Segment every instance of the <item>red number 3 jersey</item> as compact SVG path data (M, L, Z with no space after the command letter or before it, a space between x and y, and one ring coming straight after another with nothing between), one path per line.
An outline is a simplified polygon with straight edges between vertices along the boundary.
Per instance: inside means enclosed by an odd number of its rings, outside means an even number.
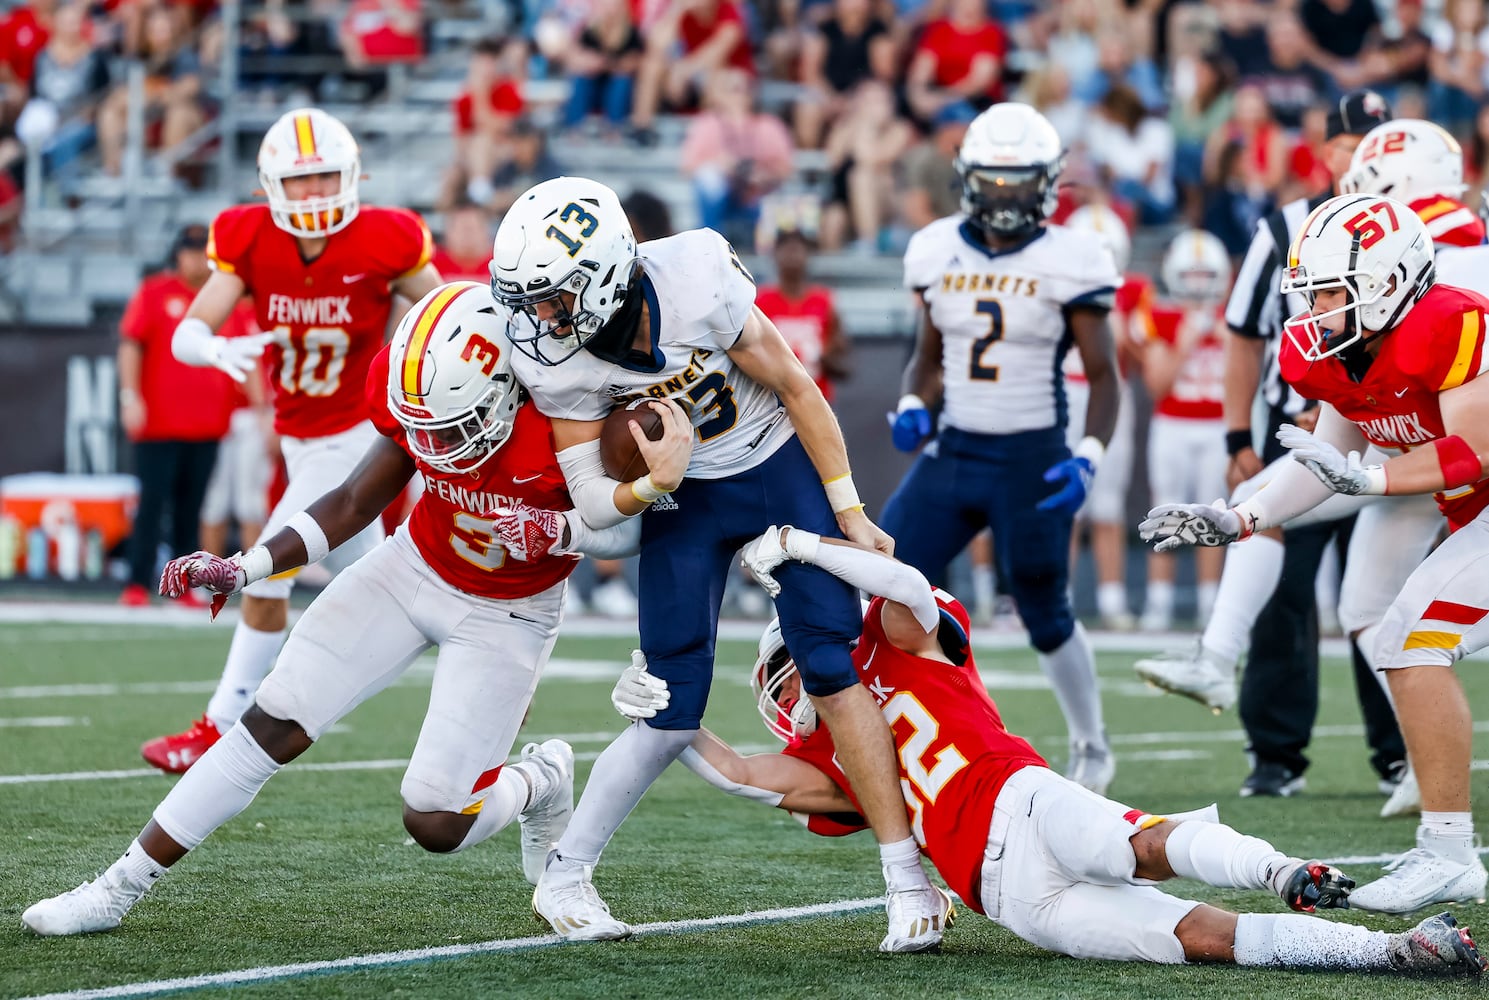
M259 328L276 336L264 355L274 392L275 432L289 437L312 438L339 433L367 418L362 392L372 360L383 344L393 298L390 284L428 264L434 250L430 233L418 215L408 210L363 206L350 225L328 238L322 254L308 263L302 258L296 238L274 225L267 204L230 207L214 220L207 252L214 266L243 280L253 300Z
M980 873L996 799L1008 777L1025 767L1048 765L1027 741L1008 732L970 657L961 667L908 654L889 643L880 622L884 598L876 598L870 605L853 659L863 682L878 703L892 731L899 760L902 791L910 813L915 838L950 887L971 905L978 898ZM857 803L838 763L830 734L824 725L810 736L787 747L784 753L805 760L826 774ZM854 831L853 816L812 817L807 828L826 836ZM967 612L949 595L937 590L938 603L966 626Z
M518 409L512 434L499 451L472 473L459 474L440 472L414 459L425 485L407 522L411 538L425 561L444 581L466 593L485 598L514 599L538 594L566 578L577 563L577 556L548 556L529 562L512 559L498 541L490 519L494 509L520 503L547 510L569 510L573 506L552 443L550 423L529 400ZM373 358L366 382L366 401L375 428L407 451L404 432L386 405L390 349L385 347Z
M1332 404L1341 415L1354 422L1372 443L1389 449L1410 450L1446 436L1439 396L1489 371L1488 328L1489 299L1466 289L1440 284L1431 287L1397 327L1384 335L1381 349L1360 381L1354 381L1336 356L1309 363L1285 336L1280 357L1281 375L1303 396ZM1452 531L1465 525L1489 504L1489 479L1434 496Z

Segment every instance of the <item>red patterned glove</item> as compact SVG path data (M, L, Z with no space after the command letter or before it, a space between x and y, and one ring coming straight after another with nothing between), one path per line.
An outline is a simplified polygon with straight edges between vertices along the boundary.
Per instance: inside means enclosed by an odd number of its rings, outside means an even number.
M535 562L547 556L564 536L566 524L562 513L532 507L520 503L510 508L499 508L493 512L492 524L495 533L502 545L514 559L526 562Z
M241 591L246 584L246 573L235 557L225 559L207 551L198 551L190 555L170 560L165 567L159 585L159 593L164 597L179 598L193 587L200 586L212 591L211 614L214 619L225 603L227 596Z

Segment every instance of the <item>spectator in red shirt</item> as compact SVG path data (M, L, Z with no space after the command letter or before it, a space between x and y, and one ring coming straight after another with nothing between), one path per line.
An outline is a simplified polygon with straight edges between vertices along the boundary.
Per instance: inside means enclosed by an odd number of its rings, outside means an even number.
M32 80L35 60L50 38L53 13L57 5L56 0L36 0L36 2L13 8L0 24L0 70L23 88L28 88Z
M469 202L460 202L445 212L444 238L436 249L431 262L445 281L469 280L485 283L490 281L490 265L493 235L489 215L483 206Z
M472 50L464 89L451 104L454 115L455 156L438 204L451 205L463 198L483 204L491 195L491 178L498 166L509 157L513 129L524 108L521 86L521 73L526 61L526 51L521 42L508 42L501 39L486 39L477 43Z
M1001 75L1007 50L1006 36L1000 26L988 17L986 0L951 0L946 19L928 24L907 73L907 94L910 105L918 117L929 122L945 104L966 100L981 108L1002 99Z
M809 256L813 248L810 238L798 229L776 233L774 250L777 284L759 288L756 304L773 322L829 402L833 399L833 383L847 377L850 372L851 343L843 330L830 288L807 283Z
M424 58L423 17L418 0L353 0L341 24L340 41L348 65L355 69L397 62L416 62Z
M754 65L744 16L735 0L675 0L647 36L647 51L641 66L632 113L633 139L641 145L654 145L657 139L652 125L663 100L675 108L690 108L698 104L705 80L716 70L729 66L754 76Z
M129 303L121 322L118 364L121 423L134 446L135 470L140 480L140 497L130 544L130 582L120 599L129 606L148 603L149 588L156 580L156 558L164 513L171 510L170 547L178 553L198 550L199 515L220 440L226 432L237 397L232 379L215 369L186 366L173 357L171 345L175 328L211 272L207 258L208 228L192 224L181 231L172 249L172 269L146 278Z

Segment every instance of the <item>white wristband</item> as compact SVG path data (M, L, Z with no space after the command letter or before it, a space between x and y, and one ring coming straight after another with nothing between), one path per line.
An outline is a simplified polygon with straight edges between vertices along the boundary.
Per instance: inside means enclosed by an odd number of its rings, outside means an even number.
M1366 477L1367 482L1362 495L1387 495L1387 475L1383 465L1374 465L1364 466L1362 470Z
M244 586L250 585L273 574L273 558L266 546L258 545L237 556L236 561L245 574Z
M631 493L640 502L649 504L666 495L668 491L662 490L657 486L650 473L631 483Z
M905 394L900 399L897 405L896 414L900 414L912 409L928 409L925 403L918 395L912 394Z
M1074 456L1078 458L1086 458L1094 468L1099 465L1104 456L1105 446L1096 438L1092 436L1086 436L1078 444L1074 450Z
M805 563L815 564L821 540L819 534L791 527L785 539L784 550L787 556L791 559Z
M830 506L835 514L845 512L852 509L860 509L864 506L860 499L850 471L822 483Z
M302 539L307 555L307 565L315 563L326 557L330 549L327 537L318 522L306 511L302 510L293 515L285 524L285 528L298 534Z

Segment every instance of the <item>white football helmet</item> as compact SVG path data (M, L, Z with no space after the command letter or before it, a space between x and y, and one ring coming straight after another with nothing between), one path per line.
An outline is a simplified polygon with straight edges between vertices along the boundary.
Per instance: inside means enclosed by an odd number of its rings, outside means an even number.
M1337 354L1365 338L1365 330L1377 335L1396 327L1436 280L1433 242L1420 218L1407 206L1388 197L1356 194L1333 197L1313 210L1292 242L1281 282L1280 292L1303 294L1311 308L1288 317L1283 329L1306 360L1314 361ZM1311 307L1316 291L1341 288L1348 292L1344 306L1314 315ZM1344 330L1331 333L1320 322L1335 315L1345 316Z
M388 391L389 410L405 431L409 449L417 459L442 472L460 474L473 471L493 455L510 436L521 400L504 337L509 318L483 283L464 281L442 285L424 296L401 320L391 340Z
M993 105L971 121L954 164L962 183L962 210L976 228L1005 238L1031 235L1056 208L1057 194L1056 181L1064 166L1065 156L1057 131L1041 113L1026 104L1007 102Z
M511 310L516 321L510 335L515 346L543 365L557 365L582 349L625 304L632 285L637 252L632 228L614 190L596 181L579 177L561 177L538 184L522 194L505 215L495 237L491 267L493 295ZM556 312L540 320L538 306L550 302ZM573 306L566 306L561 296L572 295Z
M1387 195L1404 203L1434 195L1456 199L1466 188L1463 180L1464 160L1460 144L1444 129L1428 121L1412 119L1396 119L1375 127L1363 137L1339 183L1340 192Z
M1126 272L1131 256L1131 241L1126 225L1118 214L1108 206L1092 202L1079 208L1069 215L1063 224L1065 228L1092 235L1102 243L1111 254L1119 274Z
M796 666L786 649L778 617L770 622L760 640L758 657L751 674L751 688L756 700L756 707L769 730L785 743L808 736L816 730L818 720L814 705L801 688Z
M346 228L357 215L359 208L358 187L361 171L359 147L349 130L336 118L317 108L301 108L285 113L267 131L261 144L257 160L260 184L267 196L273 220L278 227L294 236L307 238L324 237ZM291 201L284 189L284 179L323 173L339 173L341 185L337 195Z
M1201 229L1190 229L1181 232L1169 244L1161 264L1161 274L1168 293L1176 299L1191 303L1213 304L1224 300L1229 292L1232 273L1230 258L1223 243L1213 234Z

